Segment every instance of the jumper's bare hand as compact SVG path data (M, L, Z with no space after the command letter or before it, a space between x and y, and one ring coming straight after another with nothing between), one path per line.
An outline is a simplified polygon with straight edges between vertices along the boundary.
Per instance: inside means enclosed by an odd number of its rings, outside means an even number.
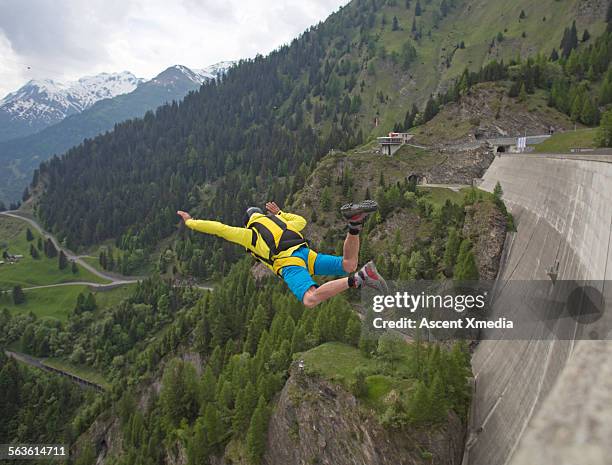
M181 217L183 221L186 221L192 218L189 213L188 213L184 211L179 211L181 210L177 211L177 214Z
M266 204L266 208L268 211L269 212L275 215L279 213L280 212L280 208L278 206L275 202L267 202Z

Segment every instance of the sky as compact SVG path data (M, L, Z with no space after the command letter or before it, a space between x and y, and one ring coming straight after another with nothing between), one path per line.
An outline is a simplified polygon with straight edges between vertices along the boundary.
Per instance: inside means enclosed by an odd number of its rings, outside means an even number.
M130 71L138 77L151 78L169 66L180 64L194 68L201 68L220 61L254 57L258 53L265 54L288 42L310 26L323 20L349 0L54 0L0 0L0 98L17 89L31 79L48 78L61 81L75 80L82 76L106 72Z

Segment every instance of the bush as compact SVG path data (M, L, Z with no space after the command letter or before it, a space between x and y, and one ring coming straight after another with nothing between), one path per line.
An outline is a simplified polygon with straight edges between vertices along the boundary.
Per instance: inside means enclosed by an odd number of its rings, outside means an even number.
M354 368L353 374L355 378L351 383L350 388L354 396L359 398L364 397L367 393L367 387L366 380L367 374L366 370L361 367Z

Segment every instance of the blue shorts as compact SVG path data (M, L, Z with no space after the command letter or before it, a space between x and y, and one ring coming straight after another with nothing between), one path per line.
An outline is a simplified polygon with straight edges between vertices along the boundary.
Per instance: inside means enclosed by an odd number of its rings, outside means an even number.
M282 268L281 273L283 279L301 303L305 293L313 286L317 286L307 268L293 265ZM314 265L314 275L337 276L346 276L347 274L342 267L343 257L318 253ZM308 264L308 257L309 247L303 246L293 252L292 256L296 256L301 258Z

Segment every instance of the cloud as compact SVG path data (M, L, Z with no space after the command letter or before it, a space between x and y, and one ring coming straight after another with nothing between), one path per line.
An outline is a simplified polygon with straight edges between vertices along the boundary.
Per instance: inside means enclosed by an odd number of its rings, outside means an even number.
M31 78L75 79L83 75L107 71L129 70L142 77L151 78L169 65L182 64L197 68L223 60L253 57L257 53L265 54L294 38L309 26L323 19L348 0L277 0L177 0L170 2L163 0L28 0L0 0L0 79L0 97Z

